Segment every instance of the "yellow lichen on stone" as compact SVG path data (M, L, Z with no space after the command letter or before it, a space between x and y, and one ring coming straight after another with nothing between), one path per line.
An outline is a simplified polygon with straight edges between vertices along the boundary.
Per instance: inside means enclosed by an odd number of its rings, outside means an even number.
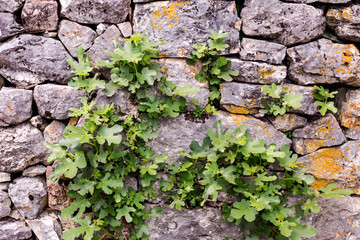
M250 114L250 111L243 107L241 107L230 105L225 105L224 107L230 112L236 114Z
M269 69L261 67L260 66L259 73L259 78L262 80L268 80L271 76L272 78L272 74L276 71L273 68Z
M178 17L178 10L186 4L190 4L192 2L190 1L184 1L180 2L168 2L166 6L161 7L161 9L158 9L153 12L152 17L152 25L154 29L161 29L163 24L167 24L171 27L174 27L179 20Z

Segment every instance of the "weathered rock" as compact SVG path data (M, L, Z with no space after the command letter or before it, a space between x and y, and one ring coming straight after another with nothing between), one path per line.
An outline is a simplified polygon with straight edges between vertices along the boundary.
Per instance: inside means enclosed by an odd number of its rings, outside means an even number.
M187 100L188 110L192 111L196 108L193 104L189 104L189 101L194 98L197 99L200 104L200 106L204 108L208 104L209 96L210 92L208 87L208 83L201 83L199 80L195 79L195 76L201 69L200 63L194 66L190 66L186 64L186 60L184 59L166 58L168 59L160 59L159 61L162 66L162 70L163 74L168 80L172 81L175 85L179 86L183 86L186 84L191 83L193 87L197 87L199 90L199 92L193 94L189 94L185 97Z
M323 15L323 11L311 6L303 4L298 4L284 3L278 0L269 0L265 1L253 0L246 0L241 12L242 26L242 31L248 36L260 36L268 39L272 39L276 42L289 46L295 44L307 42L322 35L325 29L326 21Z
M360 175L360 154L359 156L360 141L350 141L340 147L336 148L324 148L305 156L299 158L298 160L301 164L301 167L307 168L307 172L313 175L316 179L313 185L316 189L331 183L336 183L341 188L351 189L356 194L360 194L360 184L358 180Z
M7 192L0 190L0 219L5 217L9 215L11 212L11 201L9 197ZM0 227L1 229L1 225Z
M220 101L221 107L227 110L232 113L241 114L255 114L259 113L259 109L263 108L261 101L261 98L265 98L269 102L274 101L263 92L262 91L262 85L247 84L232 82L227 82L220 85L221 96L222 96ZM319 106L315 104L314 98L312 96L315 92L314 88L310 87L306 87L290 84L283 84L283 91L287 93L288 92L294 94L298 92L302 94L304 99L299 102L303 105L299 108L295 109L290 108L289 112L293 112L298 113L312 115L318 113Z
M45 174L46 170L46 167L42 165L34 165L36 166L32 166L25 169L22 174L25 177L33 177Z
M58 210L60 210L70 205L70 200L66 195L67 191L67 187L62 183L57 183L51 182L49 178L48 177L46 179L47 183L48 201L48 206L53 209ZM46 170L46 176L47 176L54 171L54 167L48 166Z
M134 12L134 32L139 32L148 34L151 40L165 40L166 44L158 46L162 57L187 57L192 50L192 45L196 43L202 43L206 42L210 35L210 30L229 32L229 36L225 39L229 46L226 53L238 53L239 49L239 29L236 29L240 23L237 15L235 1L209 0L203 0L191 1L187 0L182 2L172 1L160 1L143 4L136 4Z
M353 44L341 44L333 43L329 40L321 39L316 41L290 48L286 51L289 57L289 67L288 72L290 79L295 81L300 84L304 85L313 84L325 84L340 83L353 86L360 86L359 74L359 70L357 70L360 59L360 55L358 50Z
M67 59L71 58L60 41L50 38L25 34L14 38L0 45L0 74L4 76L8 81L18 86L27 86L41 83L45 81L50 81L62 83L66 83L69 78L73 75L66 61Z
M351 2L351 0L284 0L288 2L303 3L323 3L338 4L342 4Z
M345 100L341 102L341 106L339 110L339 118L341 126L345 127L346 136L350 138L360 140L360 107L359 109L360 103L360 90L349 90L346 94Z
M26 0L25 4L22 10L21 16L22 22L26 31L31 32L39 32L52 31L57 30L58 20L58 13L57 15L58 4L56 0L44 0L40 1L36 0Z
M17 221L3 220L4 221L0 221L0 240L23 240L28 239L32 236L32 232L31 229L26 226L24 222Z
M30 118L32 114L32 103L33 95L31 90L16 89L12 88L4 87L0 91L0 125L1 127L18 124Z
M8 189L9 183L8 182L6 183L0 183L0 191L7 191Z
M96 29L96 33L99 35L103 34L110 25L111 27L111 24L106 24L100 23L102 24L97 25Z
M304 155L313 152L322 147L328 147L342 144L347 140L341 129L335 117L331 114L327 114L327 115L318 119L314 121L309 122L304 128L293 130L293 147L294 151L300 154Z
M337 36L342 39L353 41L360 41L360 26L359 28L360 20L360 5L350 5L352 6L342 7L330 8L326 15L327 23L330 27L334 28Z
M90 28L71 21L66 20L62 20L60 23L59 28L59 32L58 34L59 38L69 52L73 57L77 57L76 55L76 51L79 46L82 46L85 50L89 49L92 45L97 35L95 31Z
M236 81L252 83L269 84L274 83L279 84L285 80L286 74L286 66L278 66L265 63L246 61L235 59L231 59L231 69L234 70L239 71L239 76L233 76L233 79Z
M0 12L4 12L2 11L9 12L14 12L21 8L24 4L25 0L0 0Z
M14 209L13 209L9 215L9 217L10 217L16 220L25 220L25 217L22 216L18 210Z
M62 232L60 223L58 222L56 218L52 216L47 212L43 212L38 218L31 220L26 220L26 222L35 234L38 239L41 240L60 240L62 239L61 234Z
M235 239L237 239L242 236L240 228L233 223L226 222L221 219L221 211L216 208L211 208L207 207L199 209L186 209L184 208L180 211L164 207L162 212L159 217L149 220L150 240L165 239L182 239L186 240L195 239L203 239L222 240L228 237Z
M9 186L9 195L14 205L19 212L25 217L29 219L35 219L39 214L45 207L47 203L47 194L45 181L39 177L21 177L14 180Z
M28 166L44 161L48 155L48 151L44 147L44 139L42 133L36 128L27 123L26 123L12 127L0 128L0 171L11 172L15 172L20 171L24 169Z
M44 137L45 141L52 143L58 143L63 137L63 133L66 126L61 122L57 121L53 121L52 123L45 128L44 133Z
M4 172L0 172L0 183L6 182L10 182L11 180L11 174L9 173Z
M87 54L90 58L93 64L97 63L100 60L107 60L111 58L111 57L104 52L105 50L114 51L115 47L113 40L117 39L121 41L123 40L123 37L118 28L114 25L113 25L109 27L108 27L105 32L96 38L92 47L88 50Z
M287 138L284 134L278 131L270 124L250 116L229 114L222 112L212 115L210 118L203 120L205 122L194 122L192 118L185 115L180 115L179 117L162 121L157 132L158 136L159 137L147 143L157 154L169 153L168 163L175 162L179 157L178 152L183 150L190 151L189 146L193 140L194 141L202 142L208 128L214 128L215 121L220 120L222 121L223 129L234 129L244 124L249 126L248 132L253 139L264 139L267 145L275 142L279 148L283 144L291 144L291 140Z
M80 101L86 94L85 90L81 89L77 89L69 86L65 86L52 84L37 85L34 90L34 98L39 111L39 114L43 117L47 118L60 120L67 119L70 112L69 108L78 108L82 106Z
M2 41L8 38L18 34L24 32L24 28L18 23L16 22L15 17L13 14L4 12L0 12L0 41Z
M276 129L284 132L287 131L291 131L297 128L306 126L307 120L307 119L296 114L287 114L275 116L270 116L268 117L269 119Z
M109 0L105 1L101 0L93 0L89 1L77 0L60 0L61 10L61 16L80 23L91 24L108 23L112 23L117 24L125 21L130 12L130 8L131 0Z
M129 22L125 22L123 23L117 24L117 26L121 32L124 37L127 38L131 36L133 32L131 23Z
M30 120L31 125L41 130L42 132L46 128L48 124L45 119L44 119L39 115L32 117Z
M265 62L273 64L281 64L286 54L286 46L279 44L267 41L260 40L248 38L243 38L241 42L240 59L243 60L254 61L258 61Z

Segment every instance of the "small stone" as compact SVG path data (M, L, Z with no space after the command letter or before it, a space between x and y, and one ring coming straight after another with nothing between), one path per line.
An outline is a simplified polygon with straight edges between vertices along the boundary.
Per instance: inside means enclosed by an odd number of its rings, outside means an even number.
M61 122L57 121L53 121L52 123L45 128L44 133L44 140L50 143L58 143L63 137L63 133L66 126Z
M4 87L0 91L0 126L2 127L6 126L19 124L25 121L31 117L32 113L32 106L33 94L31 90L16 89L12 88Z
M39 214L45 207L47 203L47 193L45 181L39 177L21 177L14 180L9 186L9 195L14 205L19 212L25 217L29 219L35 219Z
M9 184L8 182L6 183L0 183L0 191L6 191L7 192Z
M23 171L22 175L25 177L33 177L45 174L46 170L46 167L42 165L37 165L29 167Z
M349 90L346 94L345 100L341 102L341 106L338 113L341 126L345 127L345 131L347 136L353 139L355 139L360 140L360 108L359 110L360 102L360 90Z
M281 64L286 54L286 46L279 44L267 41L260 40L248 38L243 38L241 43L240 58L241 60L266 62L272 64Z
M52 119L63 120L69 118L68 114L71 113L70 108L80 108L82 105L81 100L86 94L85 90L81 89L77 89L69 86L58 85L52 84L46 84L42 85L37 85L34 90L34 98L40 115L45 118Z
M306 125L307 121L307 119L296 114L287 114L275 116L270 116L268 117L269 119L276 129L284 132L293 130L300 127L304 127Z
M96 32L90 28L71 21L66 20L62 20L60 23L59 28L59 38L69 52L73 57L77 57L76 52L77 48L80 46L84 49L86 50L90 48L94 42L94 41L97 36Z
M239 76L232 76L235 81L252 83L267 84L276 83L274 84L279 84L285 80L287 72L286 66L281 66L273 65L266 63L255 62L238 60L238 59L231 59L231 65L230 69L233 70L239 71Z
M57 1L53 0L44 0L40 1L36 0L26 0L25 4L22 10L21 17L24 27L28 32L39 32L52 31L57 30L58 21L58 17L57 13L58 5Z
M15 19L15 15L14 15L10 13L0 12L0 41L2 41L13 36L21 33L24 32L24 28L18 23L17 23ZM1 0L0 0L0 4L1 4Z
M8 195L8 193L1 190L0 191L0 219L5 217L9 215L10 215L11 211L11 201Z
M60 210L70 205L70 199L66 196L67 190L67 186L66 188L65 184L55 183L51 182L49 178L47 177L46 179L47 183L48 201L48 205L51 209ZM52 172L54 171L54 167L48 166L46 170L46 176L47 176Z
M15 12L21 8L24 4L25 0L0 0L0 12L11 12L11 13Z
M11 180L11 174L9 173L4 172L0 172L0 183L6 182L10 182Z
M49 38L56 38L58 36L58 32L54 31L49 31L51 32L47 31L43 33L42 32L41 36Z
M97 24L96 31L97 35L99 35L103 34L106 30L107 28L111 26L111 24L107 24L101 23L98 25Z
M117 26L120 30L122 34L125 38L129 38L132 34L133 33L132 26L130 22L125 22L123 23L117 24Z
M45 119L44 119L39 115L32 117L30 120L31 125L37 128L42 131L44 131L44 130L48 124Z
M101 0L93 0L89 1L77 0L60 0L61 10L61 16L69 19L76 22L88 24L111 23L115 24L120 23L125 21L130 12L131 8L131 0L109 0L105 1Z
M13 209L9 215L9 217L10 217L16 220L25 220L25 219L20 213L18 210L14 209L14 211Z
M26 226L24 222L17 221L3 220L4 221L0 221L0 240L24 240L28 239L32 236L32 232L31 229Z
M38 239L41 240L60 240L62 239L61 234L62 232L60 223L58 222L56 218L52 217L48 212L43 212L38 218L31 220L26 220L26 222L35 234Z

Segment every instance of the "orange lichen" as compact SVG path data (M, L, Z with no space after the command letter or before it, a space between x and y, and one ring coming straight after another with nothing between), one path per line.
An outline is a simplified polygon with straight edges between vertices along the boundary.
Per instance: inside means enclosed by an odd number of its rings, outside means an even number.
M260 79L266 79L270 78L275 71L273 68L269 69L268 69L261 67L260 66L259 73Z
M345 238L347 234L346 233L344 230L340 230L336 232L335 232L333 236L335 239L340 239Z
M322 187L326 188L327 186L328 185L334 182L330 180L318 179L317 179L311 184L310 185L314 188L312 189L318 190Z
M11 111L13 110L13 104L9 104L11 105L7 105L8 110Z
M182 7L186 4L190 4L192 2L190 1L186 1L182 2L170 2L165 6L161 7L161 9L158 9L153 12L152 17L152 25L154 29L159 29L161 28L163 24L167 24L171 27L174 27L177 21L178 22L179 21L177 12L180 7Z
M177 57L184 57L185 56L187 51L183 48L182 47L178 47L180 48L177 48Z
M250 111L243 107L241 107L230 105L225 105L224 107L230 112L236 114L250 114Z
M73 117L71 118L70 119L68 125L76 126L75 125L77 124L79 117Z

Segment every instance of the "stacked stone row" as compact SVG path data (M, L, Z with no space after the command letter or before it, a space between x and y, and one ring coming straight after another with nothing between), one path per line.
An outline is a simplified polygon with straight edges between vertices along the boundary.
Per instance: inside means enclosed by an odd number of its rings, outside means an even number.
M190 96L205 104L209 93L208 86L195 80L195 75L201 66L188 66L185 61L195 43L207 41L211 30L230 32L226 40L229 47L224 53L232 63L231 67L241 73L233 81L220 84L222 111L201 122L193 122L184 115L162 122L158 132L159 137L149 144L157 154L169 153L169 162L178 161L177 151L187 150L192 140L202 141L206 134L206 128L213 127L215 120L222 120L224 126L233 129L242 124L248 124L251 137L264 139L266 143L287 144L300 156L299 161L317 178L314 187L320 187L335 182L342 188L353 189L354 196L341 199L326 199L319 202L323 207L322 213L307 218L307 223L315 226L319 232L315 239L356 239L360 236L359 217L360 201L357 197L360 192L359 178L360 164L360 84L358 67L360 58L357 42L360 38L360 2L348 0L245 0L241 7L231 0L198 0L164 1L133 0L133 6L130 0L85 1L77 0L0 0L0 239L61 239L62 230L69 228L72 224L60 218L58 210L69 204L64 185L60 184L46 184L46 175L53 169L45 162L50 153L44 147L44 142L55 143L59 141L66 125L77 125L77 119L69 118L69 108L81 106L80 99L87 95L84 91L67 86L67 81L73 74L66 60L76 57L76 48L81 45L92 60L93 66L99 59L110 59L104 50L114 50L113 40L117 39L121 41L136 31L148 34L151 40L165 40L166 44L159 46L163 74L178 86L190 82L200 88L200 93ZM239 228L221 220L221 212L213 205L203 209L178 211L167 208L164 199L160 198L148 204L164 206L163 216L150 221L150 239L223 239L227 236L237 238L242 235ZM261 91L263 84L283 84L285 92L300 92L304 97L301 108L292 110L283 116L271 117L258 113L262 107L260 99L268 97ZM338 93L335 104L339 110L336 114L320 115L313 96L315 92L314 85L322 85ZM101 105L112 103L125 112L131 111L131 106L121 90L110 99L100 91L91 95ZM292 138L285 137L284 132L292 132Z

